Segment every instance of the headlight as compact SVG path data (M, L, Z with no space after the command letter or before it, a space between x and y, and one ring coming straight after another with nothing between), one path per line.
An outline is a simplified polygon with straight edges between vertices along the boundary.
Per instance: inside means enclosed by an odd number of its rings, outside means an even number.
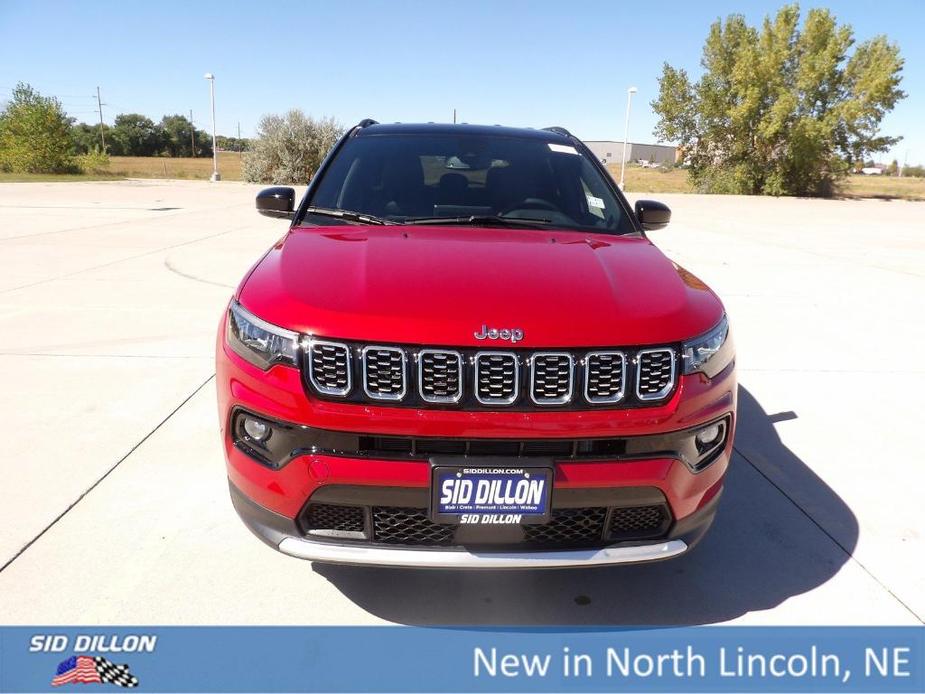
M264 370L276 363L297 366L298 333L286 330L268 323L253 315L234 301L229 308L226 335L227 342L234 352L246 360Z
M682 348L683 374L702 372L711 378L724 369L734 359L734 351L727 319L724 315L722 320L706 334L685 342Z

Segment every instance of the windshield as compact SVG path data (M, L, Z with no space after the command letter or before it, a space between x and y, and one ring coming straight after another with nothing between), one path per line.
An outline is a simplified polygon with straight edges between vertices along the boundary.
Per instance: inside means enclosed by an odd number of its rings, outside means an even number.
M323 175L309 205L324 210L344 210L398 223L510 223L528 227L533 225L609 233L630 233L635 230L598 169L572 145L542 139L464 134L389 134L356 136L347 142ZM315 217L312 223L329 224L332 218Z

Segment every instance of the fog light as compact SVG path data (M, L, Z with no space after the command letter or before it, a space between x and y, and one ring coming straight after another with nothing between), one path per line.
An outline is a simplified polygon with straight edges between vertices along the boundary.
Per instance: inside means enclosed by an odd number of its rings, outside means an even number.
M706 447L717 443L722 435L723 430L723 426L721 422L718 422L707 427L699 431L696 435L696 441L699 446Z
M271 431L269 425L262 421L249 417L245 416L243 424L243 428L246 435L255 441L262 442L268 438Z

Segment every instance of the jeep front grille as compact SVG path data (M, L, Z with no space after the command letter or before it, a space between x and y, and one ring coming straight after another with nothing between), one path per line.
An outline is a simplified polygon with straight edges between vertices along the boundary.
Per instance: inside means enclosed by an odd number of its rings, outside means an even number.
M309 380L318 392L326 395L345 396L351 391L352 383L352 373L350 353L350 348L346 344L317 340L311 340L308 347L308 364Z
M459 352L424 349L418 353L418 381L421 398L430 403L456 403L462 398L463 366L462 357Z
M517 354L505 352L480 352L475 355L475 377L476 399L481 403L487 405L510 405L519 397L519 373L520 369Z
M380 400L400 400L406 395L406 359L404 350L396 348L377 346L367 346L362 349L363 385L366 395L373 399Z
M612 351L610 352L596 352L588 354L585 363L585 396L589 403L616 403L623 399L625 391L626 361L625 355L621 352Z
M355 402L369 402L422 408L437 407L460 409L510 408L516 410L545 409L590 409L596 407L636 407L654 404L667 399L677 387L678 353L674 347L629 348L609 350L560 350L554 351L506 350L488 351L391 345L365 345L360 343L310 339L305 344L303 371L308 389L318 395Z
M539 405L550 404L565 404L572 399L574 380L574 359L570 353L539 352L534 354L531 359L530 376L530 396L533 402Z
M666 348L641 350L638 354L638 361L636 381L637 391L637 397L644 401L663 399L674 387L675 370L675 359L673 350Z

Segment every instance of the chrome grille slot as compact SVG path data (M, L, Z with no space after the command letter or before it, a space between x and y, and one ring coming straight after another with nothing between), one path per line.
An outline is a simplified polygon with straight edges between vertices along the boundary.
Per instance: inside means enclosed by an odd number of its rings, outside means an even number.
M537 352L531 357L530 386L530 396L532 401L539 405L560 405L568 402L572 399L574 374L574 359L569 353Z
M478 352L475 356L475 395L479 403L487 405L510 405L516 401L519 393L519 365L517 356L507 352Z
M345 344L318 340L310 340L308 350L308 366L310 382L318 392L326 395L345 396L350 392L352 385L351 360L350 350Z
M418 380L420 396L424 401L432 403L454 403L459 401L463 394L462 385L463 381L462 374L463 365L462 356L457 352L425 349L418 352Z
M625 392L626 368L626 359L624 353L617 351L589 353L586 357L585 366L585 397L588 402L595 403L616 403L623 399Z
M636 394L639 399L645 401L658 400L663 398L673 389L675 378L675 359L674 352L671 348L644 349L638 352L636 374Z
M365 394L373 399L396 401L401 400L407 392L406 377L406 358L404 350L398 348L379 346L367 346L362 349L363 369L363 386Z

